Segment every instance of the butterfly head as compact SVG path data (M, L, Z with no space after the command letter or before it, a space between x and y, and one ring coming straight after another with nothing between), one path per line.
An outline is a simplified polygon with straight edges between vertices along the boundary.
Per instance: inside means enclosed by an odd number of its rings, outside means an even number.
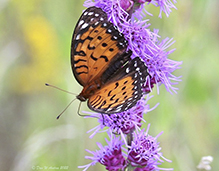
M87 98L83 96L80 94L76 96L77 99L83 102L87 100Z

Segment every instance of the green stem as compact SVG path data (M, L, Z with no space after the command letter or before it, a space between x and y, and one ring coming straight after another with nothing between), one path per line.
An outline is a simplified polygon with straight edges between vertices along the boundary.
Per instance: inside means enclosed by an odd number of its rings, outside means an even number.
M128 151L130 150L129 146L130 147L133 140L133 131L135 130L130 131L127 135L127 143L129 147L128 146ZM126 169L126 171L132 171L135 169L129 164Z

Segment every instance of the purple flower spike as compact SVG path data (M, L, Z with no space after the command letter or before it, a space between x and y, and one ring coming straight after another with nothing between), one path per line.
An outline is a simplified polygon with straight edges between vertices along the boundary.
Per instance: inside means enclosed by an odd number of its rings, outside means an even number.
M153 0L135 0L136 2L142 4L146 2L151 2Z
M79 166L79 168L84 168L84 170L82 171L86 171L90 166L94 165L99 162L100 163L106 167L106 170L115 171L119 170L123 170L126 166L126 161L122 153L122 146L124 143L119 139L121 138L117 137L111 133L111 134L109 133L110 140L109 142L106 138L106 141L108 145L103 147L100 143L97 143L97 144L100 149L101 150L97 150L94 152L87 150L85 151L87 151L93 155L94 156L87 156L84 158L89 159L93 161L91 163L84 166Z
M152 0L151 3L157 7L160 7L160 10L159 17L162 18L162 12L163 12L166 14L167 18L172 11L171 10L171 8L177 9L173 3L175 3L178 1L174 0Z
M177 8L173 5L177 0L86 0L84 6L89 7L94 6L100 8L107 14L107 18L127 41L127 47L126 51L132 51L132 59L139 57L146 63L148 73L143 80L146 80L143 86L143 94L150 93L155 85L157 85L157 91L159 94L159 87L162 83L170 93L177 92L177 88L172 87L180 81L180 77L177 77L172 74L175 70L180 68L181 62L174 61L168 58L169 56L175 49L169 50L169 47L175 42L170 38L161 39L158 29L150 30L149 25L150 26L149 20L142 20L148 15L153 15L145 10L146 5L152 4L157 7L160 7L159 17L162 17L162 11L168 17L172 8ZM163 168L159 167L164 161L171 162L171 161L163 157L157 138L163 133L161 132L155 137L150 136L148 133L150 125L148 125L147 129L140 130L143 121L144 123L143 115L157 107L158 104L150 109L147 102L152 96L147 95L137 102L137 104L130 109L122 112L108 115L99 113L83 112L87 113L86 118L97 118L100 124L87 132L93 132L90 136L91 139L96 133L103 132L108 132L109 140L106 139L107 145L105 146L99 143L97 143L99 150L93 151L86 150L93 155L84 157L93 161L85 166L78 166L82 168L86 171L91 166L100 163L105 166L106 170L115 171L131 170L136 171L157 171L164 170L169 171L174 169L170 168ZM112 36L114 32L110 29ZM119 134L117 138L115 134Z
M159 17L162 18L162 12L164 12L166 14L167 18L172 11L171 12L171 8L177 9L173 3L174 3L178 2L175 0L134 0L135 2L139 4L139 9L140 7L141 9L140 5L141 5L147 2L148 2L149 5L150 3L157 7L160 7L160 10ZM146 13L148 12L146 11L145 11Z
M131 0L120 0L120 4L121 8L125 10L125 11L129 11L129 9L133 6L134 2Z
M140 132L134 132L133 136L133 140L130 147L129 146L128 159L129 163L134 167L142 167L135 170L138 171L145 171L164 170L174 170L172 169L163 169L158 167L158 166L161 162L165 162L161 159L163 159L166 161L171 162L171 161L166 159L163 157L161 151L160 153L161 148L159 146L159 142L157 142L157 138L162 134L162 132L155 137L148 135L148 133L150 125L148 125L148 127L146 131L144 129Z
M152 110L156 108L158 104L154 106L154 107L150 109L148 104L147 103L148 100L154 96L147 96L146 100L144 97L140 100L139 100L135 106L128 110L120 113L107 115L105 114L101 114L86 112L86 114L90 114L91 116L88 117L97 117L99 120L100 125L99 125L88 132L94 131L94 133L89 137L93 137L97 132L101 132L101 131L104 127L108 127L111 131L117 134L127 134L131 132L137 128L140 128L142 124L141 121L142 121L146 122L143 119L143 115Z
M167 16L168 16L171 11L170 9L175 7L171 0L151 0L153 1L144 0L95 0L95 2L88 0L84 3L86 7L92 6L96 6L102 9L106 12L108 16L108 20L112 22L125 37L128 42L128 47L133 53L132 58L138 56L144 60L148 68L149 74L146 79L147 80L144 87L144 91L147 93L151 92L155 83L157 87L164 83L166 88L171 94L172 92L176 93L178 88L172 87L180 81L180 77L173 76L172 72L179 68L182 63L168 59L169 54L170 54L175 50L165 51L175 42L171 40L173 39L166 38L158 42L159 35L158 34L158 29L151 31L149 28L150 24L147 22L150 20L141 20L145 16L143 12L144 7L144 3L150 4L151 3L155 5L160 7L162 12L163 10ZM129 10L133 7L133 11ZM174 4L177 1L173 0ZM140 20L135 20L135 17Z
M143 100L139 100L135 106L127 111L116 114L108 115L104 115L102 116L104 117L100 118L100 122L111 129L114 133L121 134L121 133L126 134L127 134L131 132L138 127L141 127L141 122L143 119L143 114L147 112L149 109L149 105L146 104L145 99L141 99Z

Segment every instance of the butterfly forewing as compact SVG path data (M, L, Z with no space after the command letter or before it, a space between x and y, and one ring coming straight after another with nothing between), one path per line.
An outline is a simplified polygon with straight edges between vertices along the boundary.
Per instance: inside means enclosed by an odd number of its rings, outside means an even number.
M129 61L122 69L118 70L108 82L106 82L104 86L92 96L89 98L88 105L89 108L97 112L109 114L121 112L129 109L134 106L137 102L142 96L143 94L142 90L142 86L145 82L146 76L148 75L147 70L147 68L143 62L138 57L134 59Z
M83 86L85 86L94 80L100 79L104 71L108 68L110 63L117 60L125 51L127 47L127 42L124 37L117 29L114 25L107 20L107 14L99 8L95 7L91 7L84 11L84 12L80 18L76 26L73 36L72 40L71 59L72 69L76 79Z

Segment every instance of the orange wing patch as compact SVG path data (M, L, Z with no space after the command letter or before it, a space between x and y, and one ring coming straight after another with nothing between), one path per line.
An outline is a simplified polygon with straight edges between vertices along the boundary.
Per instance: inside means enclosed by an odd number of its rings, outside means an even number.
M121 111L121 109L129 108L135 105L135 103L130 103L135 99L133 99L135 96L134 90L135 86L133 83L134 80L133 80L131 76L123 78L123 79L116 82L111 83L106 86L105 86L100 90L95 93L96 94L90 97L92 98L89 98L88 105L90 109L97 111L107 113L111 113L113 108L113 113L116 113L116 111ZM136 99L134 100L138 100L140 99Z

